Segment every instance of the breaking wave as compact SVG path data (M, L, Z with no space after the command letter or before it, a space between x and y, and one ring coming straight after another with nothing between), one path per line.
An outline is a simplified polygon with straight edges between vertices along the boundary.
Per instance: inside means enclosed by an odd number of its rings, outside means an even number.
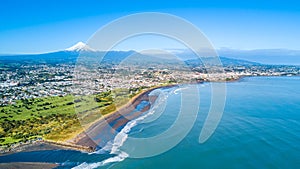
M129 156L126 152L120 150L120 148L128 138L128 135L132 128L141 123L151 122L157 118L157 116L154 117L154 119L147 119L147 118L152 116L152 115L156 114L160 116L164 110L166 103L167 98L168 96L165 91L163 91L159 89L158 89L151 92L150 95L157 95L158 97L154 104L153 105L147 113L135 119L128 122L124 127L115 137L113 141L109 141L103 148L95 152L89 154L103 154L107 153L117 155L113 157L111 157L100 162L92 163L87 163L85 162L77 166L73 167L73 169L92 169L107 165L107 164L111 163L120 162L124 160Z

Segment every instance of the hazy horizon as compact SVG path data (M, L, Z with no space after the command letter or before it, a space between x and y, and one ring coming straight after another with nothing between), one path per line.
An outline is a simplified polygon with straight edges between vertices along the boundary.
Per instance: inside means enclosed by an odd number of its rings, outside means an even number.
M237 59L265 64L284 65L300 65L300 50L280 49L258 49L246 50L227 48L219 48L221 49L216 49L217 53L222 57L232 58L233 59ZM0 53L0 56L27 55L33 55L50 53L63 51L67 51L68 48L64 49L59 49L51 51L47 51L39 53L40 52L34 53ZM186 54L186 59L193 58L193 57L189 55L194 55L191 53L192 52L182 48L174 48L170 49L164 49L168 52L170 52L174 54ZM136 49L117 49L113 50L110 51L130 51L143 52ZM73 46L69 47L70 48L74 47L74 43Z

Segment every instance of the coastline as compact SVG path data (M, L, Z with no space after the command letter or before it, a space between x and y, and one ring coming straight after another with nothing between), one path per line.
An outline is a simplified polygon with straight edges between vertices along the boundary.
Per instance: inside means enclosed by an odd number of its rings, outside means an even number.
M152 91L159 88L163 88L176 86L178 85L171 84L173 85L156 86L145 90L139 93L133 97L125 104L121 106L116 108L116 110L110 113L105 115L98 119L90 125L82 132L73 138L67 141L68 142L75 145L81 145L79 146L89 147L95 150L98 148L100 148L106 144L105 140L113 139L116 133L115 133L120 127L125 125L129 121L133 119L150 109L150 105L146 106L141 110L137 111L133 114L130 114L136 107L138 105L143 101L147 101L151 104L153 104L157 97L147 95ZM99 132L103 133L103 140L97 139L91 139L97 137L96 133L98 134Z
M93 130L97 130L98 132L101 131L101 128L105 127L105 125L109 125L110 122L114 122L121 116L125 116L135 109L138 104L143 100L146 96L148 100L150 100L148 94L152 91L156 89L163 88L169 88L177 86L181 84L168 84L166 85L156 86L149 88L148 88L143 91L142 91L130 99L127 103L116 108L116 110L103 116L92 123L87 127L80 133L73 138L69 140L66 141L67 143L68 144L85 148L86 149L94 151L98 148L100 148L98 146L90 137L89 133L93 132ZM246 77L250 77L248 76L240 76L240 77L232 79L229 81L204 81L192 83L186 83L189 84L198 84L208 82L212 83L217 82L227 83L228 82L236 82L241 80ZM121 122L115 127L123 126L121 125L126 123L130 120L140 115L144 112L148 110L149 110L150 107L138 112L133 116ZM151 101L149 101L154 103L155 99ZM112 127L113 129L117 129L113 126ZM100 125L100 131L99 127Z
M8 147L0 147L0 156L14 153L27 151L34 150L38 151L39 150L44 150L40 145L43 147L47 147L47 150L55 150L57 149L72 150L84 152L94 152L96 149L95 144L89 145L89 141L88 144L80 144L75 140L85 137L89 137L85 133L89 130L94 128L99 124L103 125L104 120L114 121L119 115L126 115L130 109L132 111L132 105L138 105L137 101L145 95L156 89L162 88L166 88L175 87L181 84L169 84L167 85L157 86L150 88L145 89L133 97L125 104L119 107L114 111L103 116L92 123L84 129L72 139L65 141L38 140L33 140ZM263 77L261 76L240 76L236 78L229 81L204 81L199 83L216 83L220 82L225 83L239 82L245 78L254 77ZM140 112L131 118L138 116L146 110ZM127 123L129 121L123 121L123 123ZM277 76L269 76L272 77L279 77ZM195 82L191 84L196 84ZM27 148L30 147L30 150Z
M66 141L39 140L31 140L27 142L23 143L19 143L8 147L2 147L0 150L0 156L5 155L21 152L35 151L42 150L58 150L56 149L72 150L84 152L94 152L96 148L94 144L90 144L91 142L87 144L79 144L75 141L81 138L88 137L85 133L93 128L99 124L103 124L104 120L114 121L120 115L125 115L132 111L141 101L145 99L150 99L144 96L148 95L152 91L156 89L161 88L171 87L178 86L175 84L171 84L169 85L157 86L145 89L136 95L131 98L127 103L116 108L116 110L101 117L82 130L73 138ZM151 107L147 107L143 110L142 110L134 116L130 118L134 118L146 111ZM151 102L155 102L156 98L150 98ZM129 121L123 121L123 123L127 123Z
M11 147L6 148L0 151L0 157L4 155L7 155L20 152L29 152L33 151L50 150L58 150L62 149L67 150L73 150L85 152L93 152L93 149L89 148L91 147L86 147L78 145L71 144L66 142L59 142L47 140L34 140L36 141L31 141L24 143Z
M58 164L50 163L33 162L15 162L11 163L0 163L0 168L3 169L21 169L19 168L26 169L33 169L31 168L38 169L51 169L55 168L59 166Z
M177 86L181 84L165 84L167 85L155 86L150 88L144 89L140 92L134 96L125 104L118 107L110 113L104 115L87 126L79 131L74 137L68 140L64 141L40 140L31 140L27 142L16 144L18 145L2 148L0 151L0 156L20 152L26 152L30 148L30 150L46 150L46 149L40 147L47 147L47 150L54 150L59 149L80 151L83 152L89 152L87 153L93 152L98 148L96 144L90 138L88 133L98 129L99 131L99 125L101 129L102 128L109 123L111 123L121 116L125 116L135 109L138 104L143 100L150 98L144 97L152 91L156 89L163 88L169 88ZM129 118L132 119L140 115L151 107L147 107ZM128 122L128 119L120 122L117 126L112 126L116 128L121 126ZM233 82L238 81L245 77L241 77L228 81L221 81L224 82ZM196 84L203 83L211 81L202 81L195 83L189 83L192 84ZM152 98L152 102L156 101Z

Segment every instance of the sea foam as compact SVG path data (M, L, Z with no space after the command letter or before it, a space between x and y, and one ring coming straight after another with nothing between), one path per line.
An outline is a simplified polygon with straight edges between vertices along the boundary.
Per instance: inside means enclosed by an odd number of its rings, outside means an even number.
M165 106L166 100L168 96L167 94L159 89L153 91L149 94L158 95L158 97L154 104L146 114L128 122L124 127L115 137L113 141L109 141L103 148L95 152L89 154L102 154L107 153L114 154L117 156L111 157L100 162L92 163L87 163L85 162L77 166L73 167L73 169L92 169L107 165L107 164L116 162L120 162L126 159L129 155L125 152L120 150L120 148L128 138L128 135L132 128L141 123L145 122L144 120L153 115L157 113L157 111L159 115L164 111L160 108ZM145 120L148 122L150 121Z

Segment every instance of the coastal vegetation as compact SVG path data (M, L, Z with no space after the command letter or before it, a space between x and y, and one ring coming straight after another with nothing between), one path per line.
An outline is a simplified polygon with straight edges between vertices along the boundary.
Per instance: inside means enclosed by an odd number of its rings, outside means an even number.
M94 121L100 118L104 115L108 114L116 110L116 108L125 104L135 95L142 91L143 87L138 88L124 89L116 89L112 91L102 92L100 94L81 96L74 96L70 95L62 96L55 96L40 98L36 98L19 100L14 104L3 106L0 107L0 145L5 146L9 146L12 144L20 142L25 142L29 140L40 139L56 141L65 141L75 136L81 132L87 127L91 125Z
M16 57L4 56L0 56L0 146L8 146L19 142L23 143L29 140L39 139L63 142L72 138L86 129L90 127L93 123L104 115L114 112L118 107L124 105L144 88L150 88L154 86L160 86L176 84L222 81L232 81L244 76L281 76L300 75L300 67L290 66L282 66L264 65L222 58L224 71L218 72L211 74L202 66L201 60L188 60L183 64L178 64L169 59L162 58L162 62L158 64L153 56L146 57L134 52L109 52L109 56L100 67L93 67L76 66L77 74L78 80L84 80L88 72L88 80L83 82L88 86L95 86L91 88L87 88L88 93L102 93L91 95L84 95L87 93L82 93L81 87L74 87L73 81L75 65L78 54L71 52L59 52L40 56L36 60L37 55L15 56ZM131 58L134 62L116 67L114 65L133 53L137 54L139 59ZM81 96L72 96L72 94Z

